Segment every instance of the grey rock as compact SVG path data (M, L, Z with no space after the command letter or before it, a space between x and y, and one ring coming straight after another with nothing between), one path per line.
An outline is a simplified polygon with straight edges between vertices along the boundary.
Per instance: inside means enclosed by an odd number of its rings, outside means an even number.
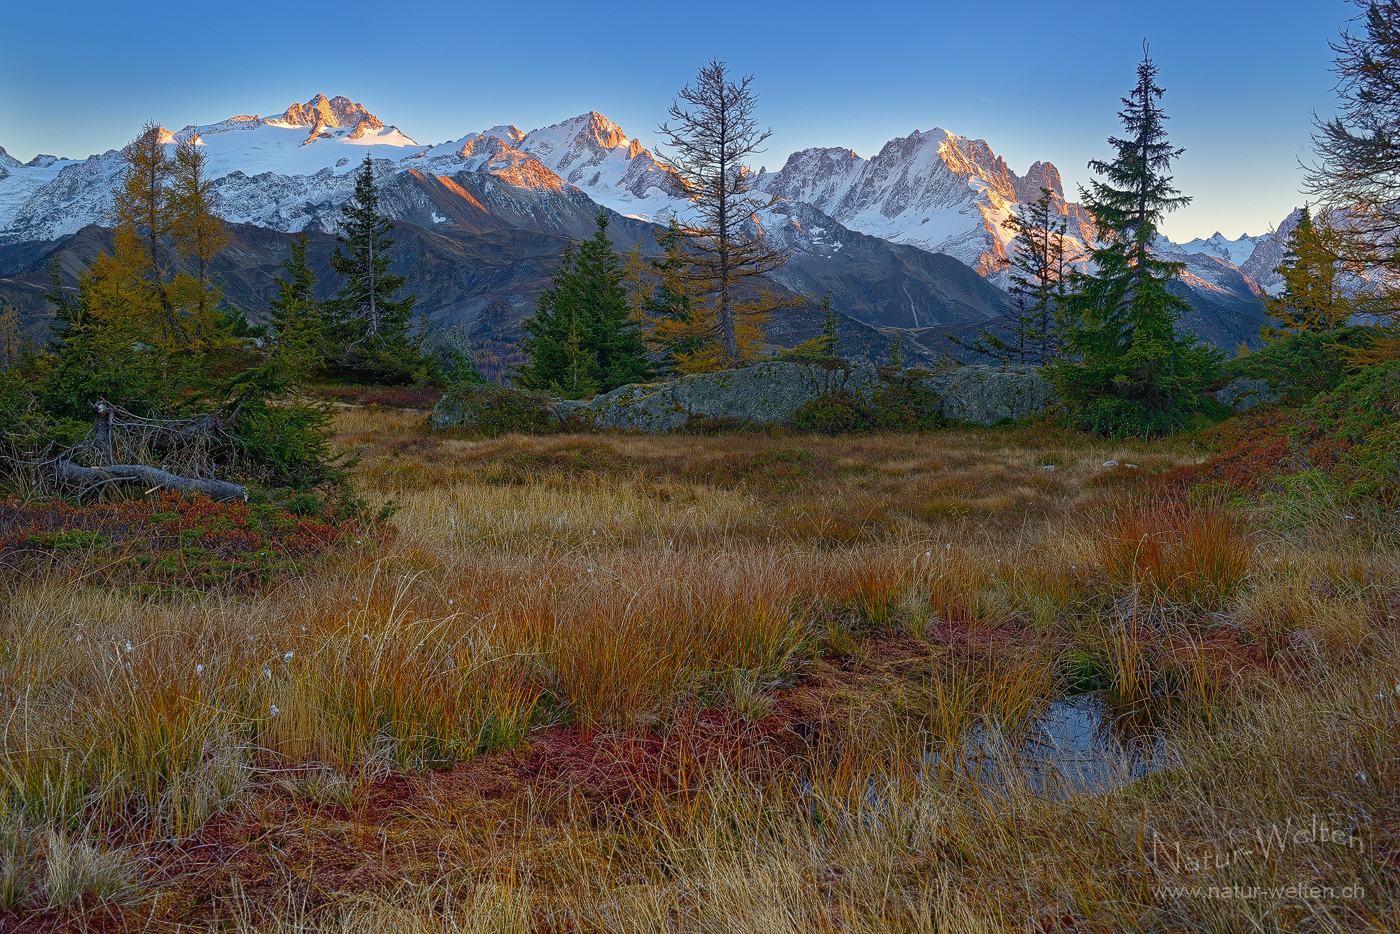
M964 366L929 377L933 388L943 400L943 415L953 420L979 425L990 425L1005 419L1020 420L1046 411L1056 404L1053 388L1036 367Z
M555 401L551 408L560 423L587 429L606 429L661 434L702 423L726 425L775 425L787 423L803 405L822 396L844 392L868 400L887 386L880 370L870 366L829 364L821 362L770 361L739 369L683 377L659 383L628 385L586 401ZM945 418L986 426L1005 419L1022 419L1041 413L1054 405L1053 389L1035 368L972 366L937 372L906 370L902 378L922 383L932 394ZM433 424L440 428L461 425L466 415L459 402L443 401L433 413Z
M736 424L775 424L787 421L800 406L825 394L843 391L867 398L876 391L880 383L876 368L865 366L831 367L816 363L794 362L768 362L742 368L690 376L655 384L627 385L587 401L562 401L554 407L560 417L592 428L664 433L683 428L694 420L716 421Z
M1237 412L1245 412L1259 405L1276 403L1281 397L1281 393L1265 380L1256 378L1240 377L1215 393L1216 400Z

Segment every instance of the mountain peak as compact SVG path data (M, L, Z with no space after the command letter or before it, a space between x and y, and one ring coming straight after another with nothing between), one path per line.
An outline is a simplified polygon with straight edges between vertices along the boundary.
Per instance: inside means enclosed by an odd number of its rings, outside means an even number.
M281 116L268 118L264 122L274 126L310 128L312 135L327 128L354 128L366 130L383 129L384 124L361 105L343 96L328 98L322 93L303 104L292 104Z

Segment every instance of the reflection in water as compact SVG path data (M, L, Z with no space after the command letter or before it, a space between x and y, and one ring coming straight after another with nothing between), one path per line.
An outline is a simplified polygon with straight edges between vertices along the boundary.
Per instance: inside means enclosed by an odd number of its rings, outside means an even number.
M1009 735L988 722L976 728L955 756L947 758L935 751L926 759L926 772L932 776L951 772L989 786L1019 786L1045 797L1106 791L1160 770L1168 765L1164 741L1150 710L1141 706L1119 709L1101 692L1068 697L1054 702L1024 728Z

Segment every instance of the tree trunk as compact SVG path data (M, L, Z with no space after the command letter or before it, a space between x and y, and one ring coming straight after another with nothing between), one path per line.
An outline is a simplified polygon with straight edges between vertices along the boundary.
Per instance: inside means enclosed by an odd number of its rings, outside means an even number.
M201 493L214 499L224 500L237 499L246 500L248 495L246 487L226 481L185 477L144 465L116 465L100 468L83 467L66 460L59 460L56 465L57 478L61 483L77 486L90 486L96 484L112 482L141 482L151 487Z

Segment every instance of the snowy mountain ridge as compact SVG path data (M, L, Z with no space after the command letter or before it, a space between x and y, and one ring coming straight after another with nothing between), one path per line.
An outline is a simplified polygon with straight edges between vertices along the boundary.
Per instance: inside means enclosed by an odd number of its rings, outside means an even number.
M426 147L346 97L318 95L275 116L241 115L212 124L161 132L167 144L189 139L205 149L220 213L227 219L295 233L311 224L330 232L354 186L354 172L368 154L384 187L402 191L389 199L405 219L428 226L458 223L457 202L485 210L483 199L507 199L510 216L558 215L573 190L620 214L657 223L690 218L691 206L664 163L605 116L594 111L528 132L506 124ZM1021 203L1037 198L1042 186L1050 190L1077 249L1092 237L1092 220L1081 206L1067 200L1055 165L1039 161L1019 176L987 144L937 128L891 140L868 160L845 148L815 148L793 153L778 172L758 172L754 187L781 201L809 204L820 213L769 209L756 219L771 235L818 254L840 251L840 227L957 258L995 284L1004 285L1009 233L1004 224ZM52 241L94 223L105 224L123 165L116 149L81 161L41 156L24 165L0 149L0 242ZM1282 252L1271 236L1227 240L1218 235L1184 244L1161 243L1161 249L1187 261L1191 288L1247 299L1259 289L1248 276L1271 272L1277 261L1252 263L1256 272L1238 275L1256 253Z

